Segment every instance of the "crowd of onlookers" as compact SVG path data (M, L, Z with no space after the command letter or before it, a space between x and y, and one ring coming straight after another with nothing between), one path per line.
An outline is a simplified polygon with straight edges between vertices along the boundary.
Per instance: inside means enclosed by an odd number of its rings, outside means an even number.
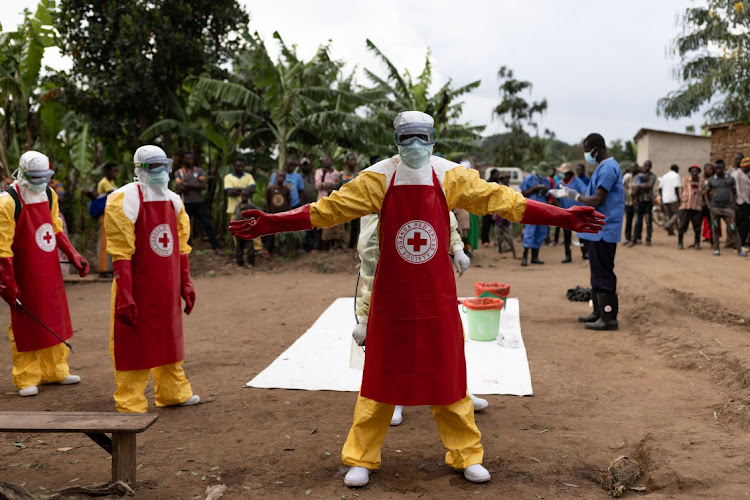
M734 156L733 164L728 170L722 159L702 166L694 164L687 169L687 175L681 176L679 165L672 165L667 173L658 178L652 171L651 160L639 165L633 161L623 176L625 196L624 247L651 246L654 223L664 228L669 235L676 235L678 249L686 248L684 237L692 224L693 240L686 243L689 248L700 249L703 241L713 246L713 255L721 255L720 240L726 234L725 248L733 248L743 257L750 233L750 158L738 152ZM241 219L244 210L258 209L273 213L283 212L320 199L355 178L361 168L357 156L351 153L345 155L337 169L331 156L321 156L317 170L308 158L287 157L283 169L271 174L263 195L256 194L257 184L244 159L239 157L234 160L230 171L223 179L227 222ZM174 190L181 195L187 213L218 255L224 255L215 229L203 194L208 186L206 172L194 163L193 154L188 151L181 154L173 172ZM494 245L503 258L506 252L519 259L514 242L516 238L511 222L496 215L476 216L456 208L457 228L469 251L481 246L489 247L494 236ZM590 180L583 164L572 165L565 163L558 167L541 165L525 178L520 188L524 196L569 208L567 199L554 199L548 190L565 186L583 193ZM344 225L306 231L303 237L286 242L286 251L302 253L356 248L360 223L358 219ZM96 267L101 276L111 276L111 261L106 252L106 239L103 228L103 215L106 196L117 188L118 165L110 162L102 167L103 175L94 189L86 193L91 199L89 211L99 224ZM563 263L572 262L571 247L580 246L582 259L587 259L585 242L576 242L569 231L547 227L541 235L524 235L524 250L531 246L533 264L542 264L538 249L545 244L551 246L559 244L562 232L566 255ZM238 266L254 265L256 256L267 257L280 250L276 237L271 235L250 242L234 240L235 260ZM487 181L510 185L509 172L492 169ZM66 198L61 180L53 179L50 184L57 192L62 203ZM521 265L528 265L525 256ZM463 162L467 168L472 168L468 162ZM549 168L548 176L541 172Z
M691 225L694 235L693 242L687 246L699 250L704 240L713 247L713 255L720 255L720 240L726 231L726 248L734 248L741 257L747 255L743 248L747 243L750 224L750 159L738 152L734 156L733 165L728 170L723 160L707 163L702 167L694 164L689 167L686 175L681 178L679 165L672 165L669 171L659 179L651 172L652 164L647 160L642 166L632 163L629 171L622 177L625 193L625 246L632 247L643 243L647 246L651 245L654 218L658 217L669 235L678 235L677 248L685 249L684 236ZM645 225L645 242L643 239Z

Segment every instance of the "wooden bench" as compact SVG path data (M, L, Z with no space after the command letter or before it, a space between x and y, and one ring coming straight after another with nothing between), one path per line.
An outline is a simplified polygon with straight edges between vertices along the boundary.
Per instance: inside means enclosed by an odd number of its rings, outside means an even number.
M112 481L120 480L134 484L136 480L136 434L145 431L157 420L158 414L133 414L94 412L11 411L0 411L0 432L43 433L69 433L80 432L85 434L112 456ZM104 433L112 433L111 438Z

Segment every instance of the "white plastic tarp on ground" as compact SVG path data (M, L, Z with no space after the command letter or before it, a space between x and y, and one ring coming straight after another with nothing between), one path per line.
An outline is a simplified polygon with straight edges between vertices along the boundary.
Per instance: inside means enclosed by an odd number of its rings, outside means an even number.
M247 383L245 387L315 390L358 391L361 385L362 373L361 369L352 368L352 330L355 324L353 298L339 298L322 314L314 324L283 353L259 374ZM511 297L501 315L500 324L500 336L518 341L516 348L503 347L494 341L486 342L473 341L467 338L465 348L468 371L468 386L473 393L481 395L490 394L533 395L529 367L520 327L519 300ZM466 331L467 326L465 314L458 307Z

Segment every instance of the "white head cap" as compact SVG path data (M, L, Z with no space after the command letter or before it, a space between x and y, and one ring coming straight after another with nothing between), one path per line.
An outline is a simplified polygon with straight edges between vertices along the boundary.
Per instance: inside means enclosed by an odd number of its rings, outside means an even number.
M430 127L434 127L434 119L429 115L419 111L405 111L398 114L394 119L393 124L395 129L398 129L407 125L415 124L426 125Z
M19 159L19 168L25 172L33 172L46 171L50 170L50 162L48 156L36 151L26 151Z
M157 160L169 160L162 148L154 145L146 145L138 148L134 154L133 160L136 165L143 163L152 163Z

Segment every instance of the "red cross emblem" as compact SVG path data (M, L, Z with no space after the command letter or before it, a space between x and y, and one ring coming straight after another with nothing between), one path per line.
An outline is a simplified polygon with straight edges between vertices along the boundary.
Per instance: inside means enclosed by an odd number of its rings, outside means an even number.
M421 238L421 233L417 231L412 238L407 240L407 244L411 246L414 250L414 252L418 253L423 245L427 244L429 240Z
M406 261L412 264L419 264L424 263L433 258L437 251L438 247L438 240L437 235L432 225L424 221L418 220L406 222L399 230L396 237L396 249L400 256Z
M162 257L167 257L172 256L174 244L174 238L172 234L172 230L169 224L160 224L153 229L150 234L150 245L153 252Z
M56 248L56 239L53 226L49 223L44 223L35 231L35 240L38 247L45 252L53 252Z

